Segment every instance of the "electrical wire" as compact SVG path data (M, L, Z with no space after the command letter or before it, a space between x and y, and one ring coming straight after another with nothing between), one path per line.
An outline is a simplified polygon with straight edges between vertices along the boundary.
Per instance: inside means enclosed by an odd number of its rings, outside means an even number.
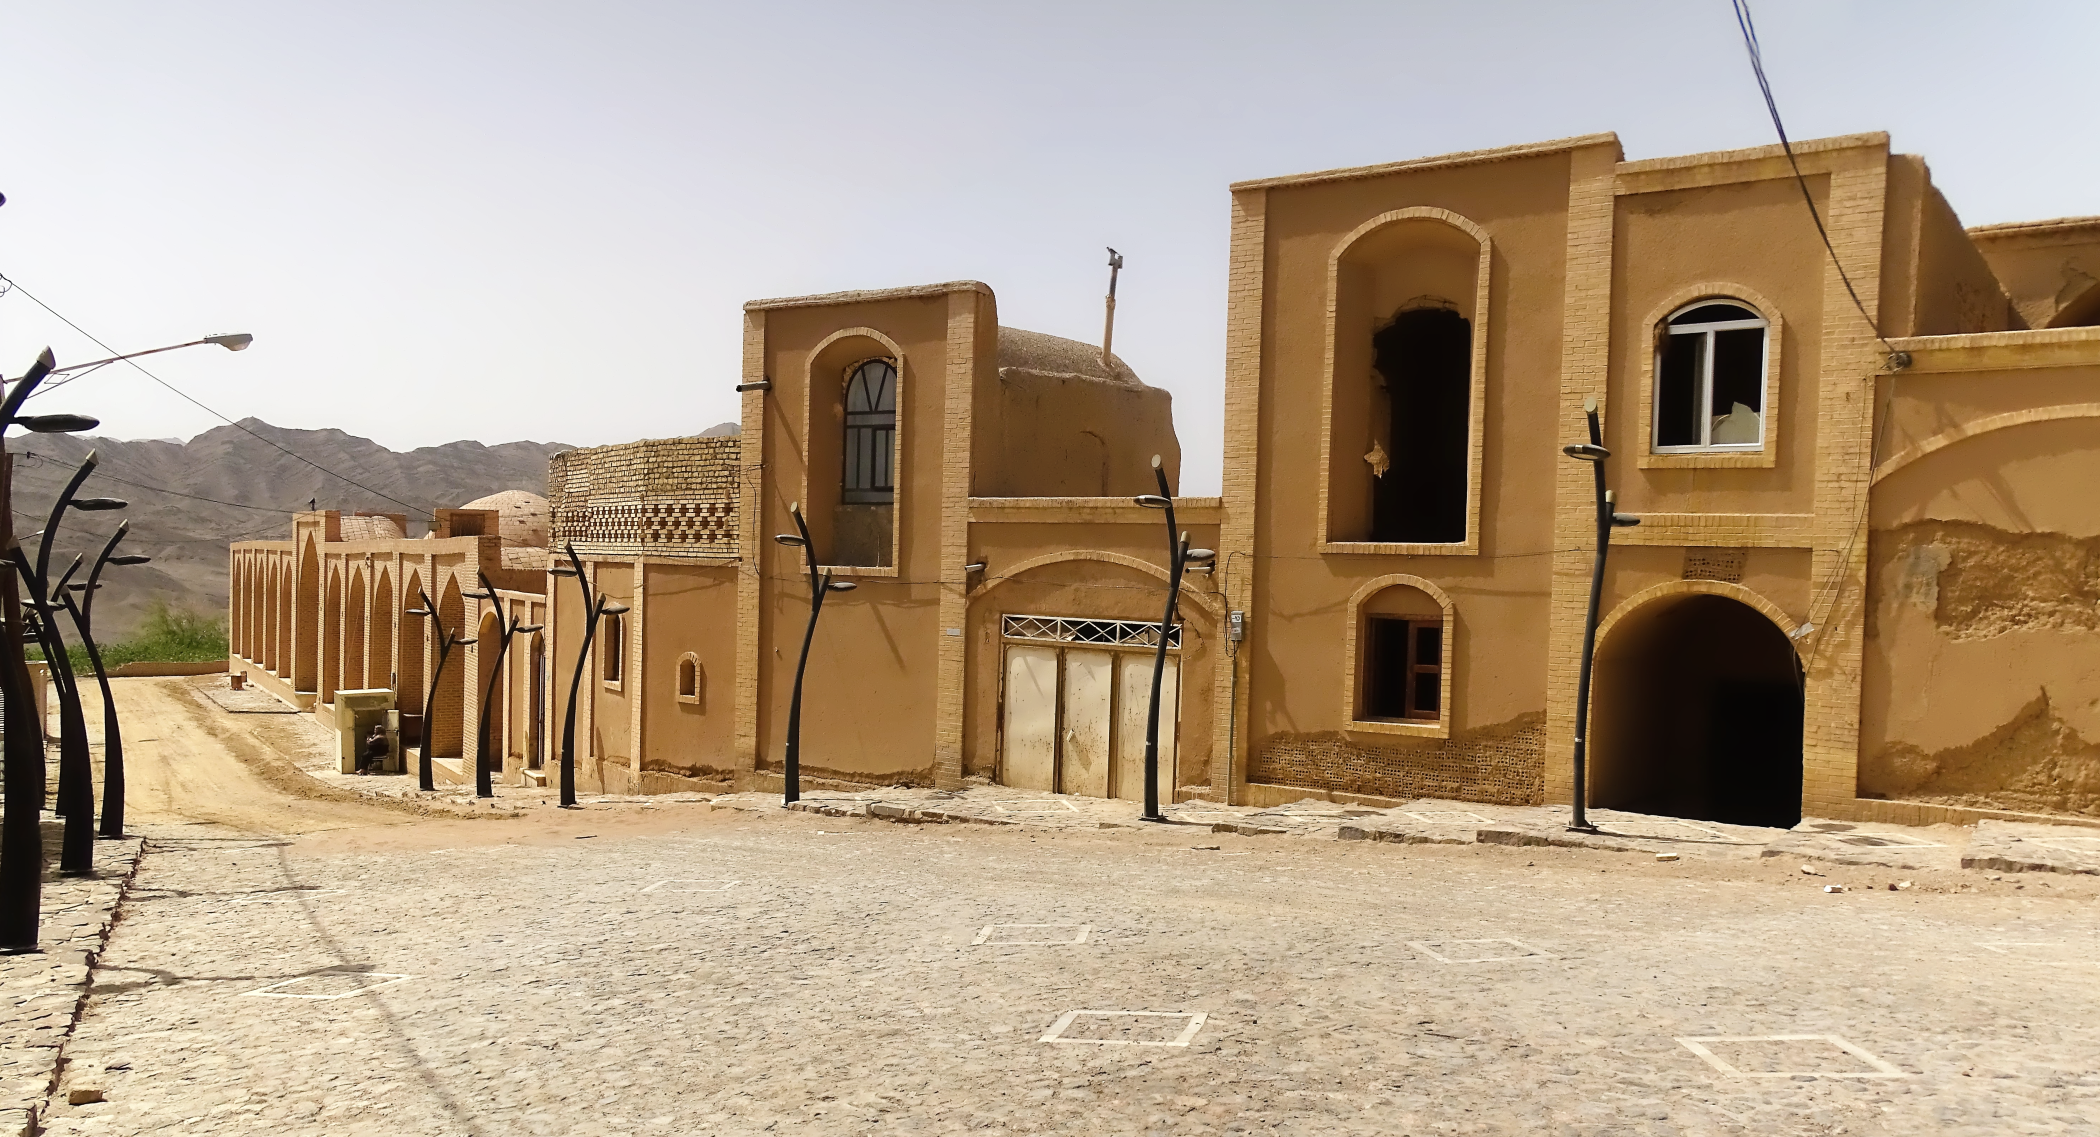
M413 512L418 508L317 462L245 426L199 400L150 371L135 359L121 360L178 396L234 427L279 451L326 474ZM114 356L122 354L46 303L15 281L0 273L0 280L81 335ZM430 520L417 513L416 520Z

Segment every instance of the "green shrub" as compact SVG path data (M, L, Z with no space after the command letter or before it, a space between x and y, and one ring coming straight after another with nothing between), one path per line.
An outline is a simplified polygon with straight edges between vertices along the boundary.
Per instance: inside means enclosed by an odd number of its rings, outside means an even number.
M227 624L223 616L209 616L186 609L176 609L156 597L136 635L127 640L99 645L104 666L111 670L130 662L205 662L228 658ZM92 674L92 665L69 617L61 616L61 628L68 645L68 654L76 674ZM32 660L43 659L41 650L31 646L26 655Z

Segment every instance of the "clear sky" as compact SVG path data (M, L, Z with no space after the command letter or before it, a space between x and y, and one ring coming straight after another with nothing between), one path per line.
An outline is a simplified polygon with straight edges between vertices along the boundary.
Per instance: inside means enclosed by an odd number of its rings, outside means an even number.
M742 300L973 277L994 286L1004 323L1091 341L1099 335L1106 244L1125 252L1116 348L1143 378L1174 393L1190 494L1218 489L1228 182L1613 129L1636 159L1773 141L1726 1L1458 3L1092 3L461 3L0 2L6 97L0 117L0 271L120 350L248 330L256 346L239 356L203 347L150 360L156 372L220 412L299 427L335 426L399 449L461 438L596 443L691 433L735 416ZM2100 213L2100 157L2088 111L2100 4L1756 1L1769 73L1795 138L1887 129L1899 150L1922 154L1967 224ZM187 437L220 421L137 374L111 367L40 403L99 415L115 437ZM0 296L0 371L16 375L47 342L68 362L102 353L18 294Z

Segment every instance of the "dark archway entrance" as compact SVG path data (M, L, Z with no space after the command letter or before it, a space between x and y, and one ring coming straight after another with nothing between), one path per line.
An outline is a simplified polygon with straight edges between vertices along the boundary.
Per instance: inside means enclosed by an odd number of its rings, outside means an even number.
M1390 468L1374 479L1372 540L1386 542L1455 543L1465 541L1470 467L1471 328L1467 319L1445 307L1405 310L1373 337L1374 365L1385 381L1389 418L1385 434Z
M1726 823L1789 827L1799 823L1802 782L1803 686L1798 657L1788 636L1754 608L1723 595L1693 594L1660 599L1619 620L1598 648L1593 727L1593 806Z

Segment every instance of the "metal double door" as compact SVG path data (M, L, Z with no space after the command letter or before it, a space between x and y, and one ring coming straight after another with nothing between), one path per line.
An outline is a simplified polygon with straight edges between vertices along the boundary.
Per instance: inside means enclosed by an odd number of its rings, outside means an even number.
M1144 746L1154 660L1153 653L1091 650L1015 643L1005 647L1001 782L1009 786L1087 796L1141 800L1144 796ZM1179 722L1178 656L1168 655L1162 675L1158 772L1159 802L1172 803Z

